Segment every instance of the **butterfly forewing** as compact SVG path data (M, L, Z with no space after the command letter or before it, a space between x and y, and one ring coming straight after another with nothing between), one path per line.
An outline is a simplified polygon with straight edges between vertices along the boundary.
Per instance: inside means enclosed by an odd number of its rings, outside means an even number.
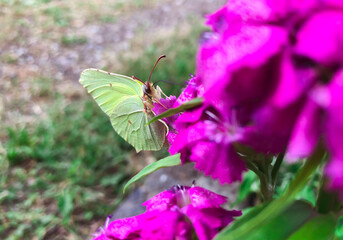
M109 73L95 69L87 69L81 74L80 83L85 87L105 113L109 116L113 127L117 133L133 146L134 146L137 152L144 150L160 150L164 143L167 127L161 122L155 122L149 125L145 125L155 116L151 111L146 111L142 100L143 92L141 83L129 77L117 74Z
M80 83L85 87L95 100L103 111L110 116L114 108L121 102L127 98L131 96L143 96L142 87L142 83L139 82L129 77L117 74L110 73L106 72L96 69L87 69L82 72L80 79Z

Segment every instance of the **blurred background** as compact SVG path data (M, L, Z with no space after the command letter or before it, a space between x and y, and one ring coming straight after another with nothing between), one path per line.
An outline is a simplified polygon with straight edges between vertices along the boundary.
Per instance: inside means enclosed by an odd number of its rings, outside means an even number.
M86 0L0 0L0 203L0 239L88 239L93 232L104 223L105 216L111 213L122 200L122 187L129 177L155 158L164 157L166 150L156 154L146 153L136 156L135 151L118 136L114 132L107 117L99 109L78 82L79 76L83 69L93 67L130 76L134 75L146 81L155 61L161 54L166 54L167 58L160 62L152 77L153 81L166 80L175 84L159 82L159 86L168 94L178 95L186 80L195 70L195 56L199 37L205 29L203 16L221 7L227 1L221 0Z

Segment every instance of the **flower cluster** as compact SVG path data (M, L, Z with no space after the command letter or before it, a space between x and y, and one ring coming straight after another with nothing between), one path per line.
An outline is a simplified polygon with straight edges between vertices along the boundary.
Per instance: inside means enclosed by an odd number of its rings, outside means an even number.
M177 133L175 140L170 149L171 153L181 152L182 160L195 162L195 167L223 183L228 183L240 179L245 166L233 147L235 143L246 144L261 152L274 154L285 152L288 160L293 161L309 156L320 142L325 144L330 156L326 171L331 180L332 187L339 189L343 192L343 149L340 144L343 140L343 2L336 0L310 0L306 1L284 0L230 0L224 7L208 17L207 23L212 29L212 33L205 33L197 57L197 81L202 90L204 104L199 108L181 115L175 122Z
M195 233L199 240L207 240L211 239L222 229L232 222L236 216L240 216L242 212L233 210L229 211L219 207L226 202L226 197L219 195L200 187L194 186L190 187L177 185L168 190L160 193L142 204L146 207L147 211L140 215L124 219L115 220L110 223L108 219L104 227L100 229L93 240L134 239L148 240L149 239L172 240L191 240Z

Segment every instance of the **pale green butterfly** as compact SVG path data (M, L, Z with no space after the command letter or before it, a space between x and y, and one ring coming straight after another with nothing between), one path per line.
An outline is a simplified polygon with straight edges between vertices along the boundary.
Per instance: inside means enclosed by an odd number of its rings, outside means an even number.
M111 123L115 131L123 138L135 148L137 152L144 150L160 150L164 144L166 135L168 131L168 127L164 121L157 121L151 124L147 124L155 115L152 110L154 101L162 105L159 101L163 92L157 85L156 89L150 81L151 74L160 59L166 57L163 55L156 62L150 74L148 82L144 82L136 77L131 78L120 74L111 73L96 69L85 69L82 73L79 81L88 91L100 107L110 118Z

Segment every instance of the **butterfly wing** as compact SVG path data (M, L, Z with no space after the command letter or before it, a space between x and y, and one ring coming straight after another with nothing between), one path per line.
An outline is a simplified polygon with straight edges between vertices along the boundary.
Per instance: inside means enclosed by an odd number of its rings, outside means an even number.
M155 116L152 112L148 113L144 112L144 106L141 100L138 98L139 102L134 98L128 98L116 107L111 117L111 121L112 125L119 135L121 136L132 145L133 145L138 153L141 150L157 150L161 149L163 145L165 140L166 130L166 126L161 122L159 122L155 125L150 127L146 124Z
M111 73L96 69L85 69L82 73L79 81L87 90L98 104L103 111L110 117L115 107L126 99L130 97L134 97L143 96L142 87L142 83L139 82L129 77L122 75Z
M103 111L109 116L113 127L117 133L133 146L134 146L137 152L144 150L157 150L161 149L164 143L167 129L165 125L161 122L157 122L153 125L146 125L155 115L151 112L149 113L144 110L144 105L141 99L143 96L142 83L129 77L117 74L105 72L97 69L88 69L83 71L80 78L80 82L88 91Z

